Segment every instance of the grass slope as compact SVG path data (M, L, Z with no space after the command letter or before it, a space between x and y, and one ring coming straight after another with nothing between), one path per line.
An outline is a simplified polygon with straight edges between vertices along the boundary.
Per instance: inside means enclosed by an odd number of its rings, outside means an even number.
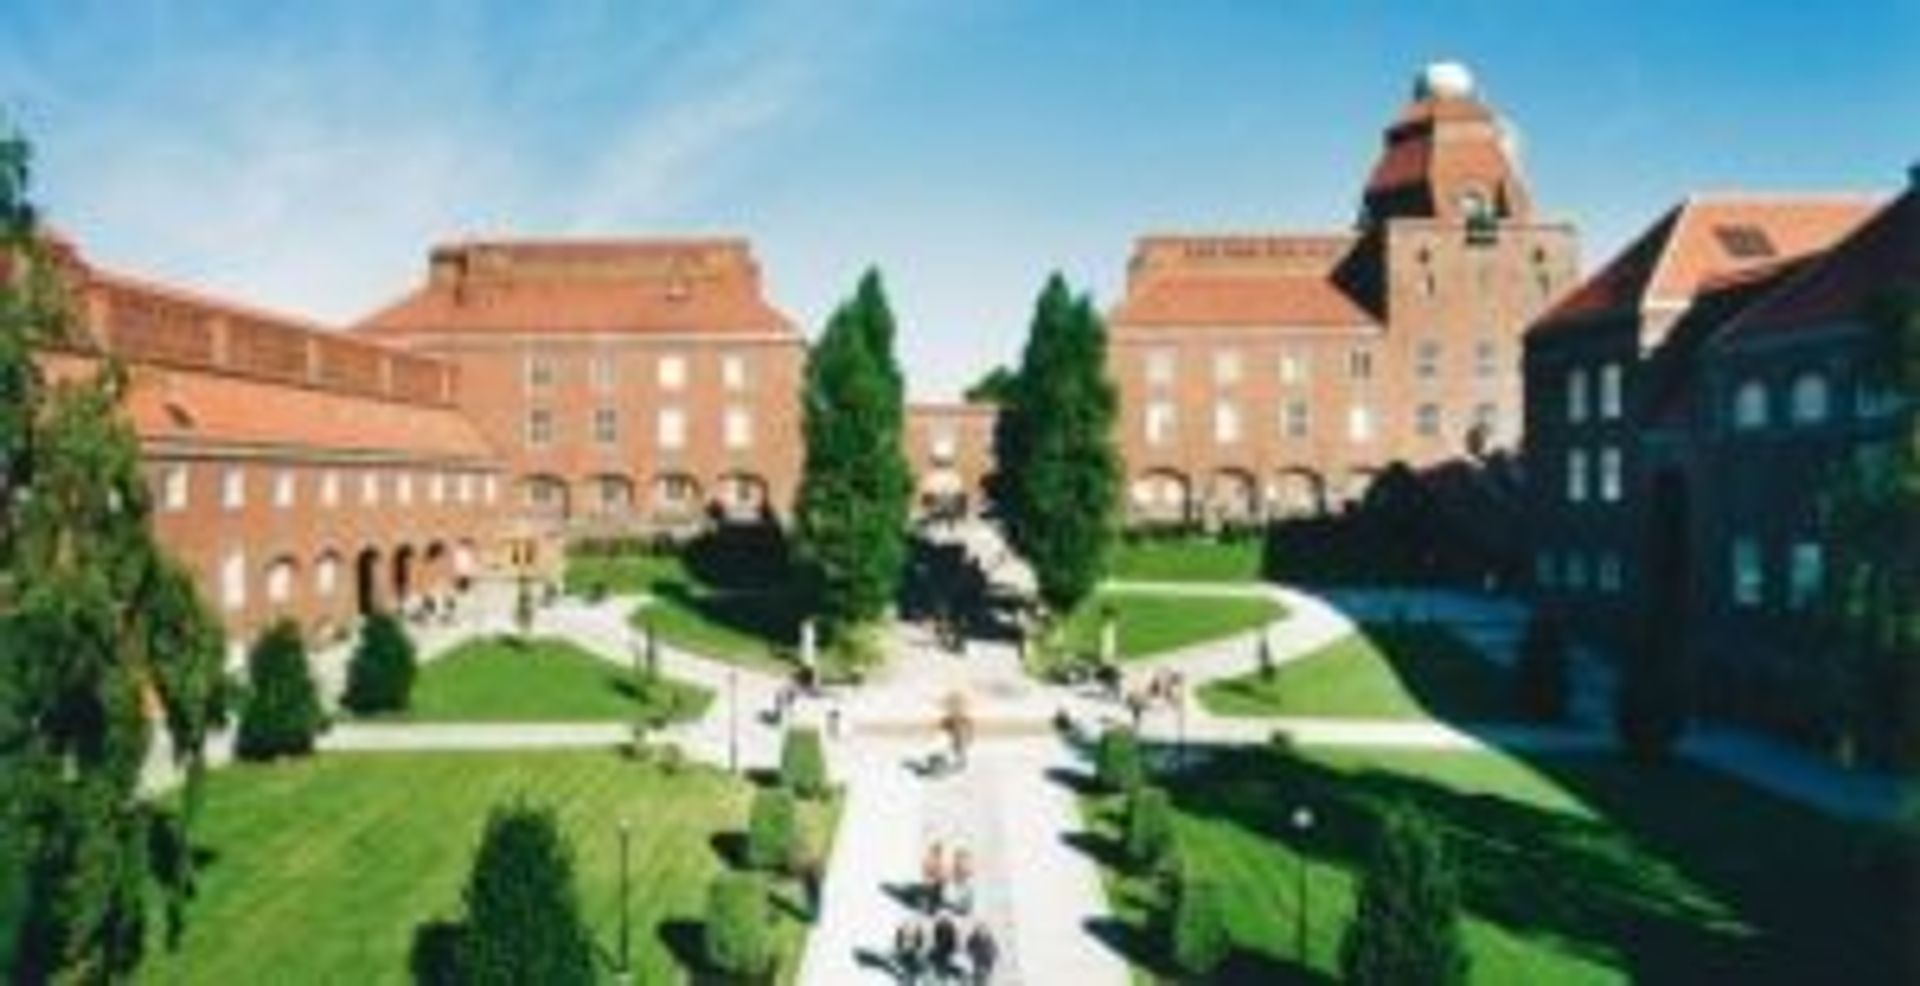
M1262 542L1257 536L1223 540L1197 537L1125 539L1115 545L1110 561L1110 577L1123 580L1178 582L1256 582L1262 579Z
M538 637L523 645L504 637L469 642L423 667L405 718L415 721L506 722L605 720L631 721L644 716L668 722L699 717L712 699L710 692L692 685L660 678L645 690L636 688L629 670L589 653L569 641Z
M631 818L633 944L638 983L685 982L685 961L696 954L707 885L724 865L719 851L744 828L751 787L711 769L690 767L675 776L606 753L336 755L276 766L238 766L213 773L195 840L211 853L179 952L155 948L140 972L140 981L158 983L408 983L411 935L420 922L461 916L461 893L487 812L493 805L518 799L554 806L572 843L577 889L599 943L613 949L618 933L618 820ZM803 941L802 925L783 906L775 930L790 977ZM809 807L808 822L820 834L832 824L825 808ZM798 902L797 889L781 888L781 899Z
M1106 589L1097 593L1074 611L1062 627L1060 639L1072 654L1098 654L1103 609L1110 606L1116 618L1119 656L1124 659L1146 657L1248 632L1286 615L1283 606L1265 596L1169 594L1158 594L1144 590Z
M1270 679L1254 673L1208 683L1199 692L1204 707L1217 714L1231 716L1297 716L1485 721L1512 718L1514 706L1509 672L1474 651L1472 646L1444 627L1418 624L1366 624L1356 633L1334 642L1313 653L1277 667Z

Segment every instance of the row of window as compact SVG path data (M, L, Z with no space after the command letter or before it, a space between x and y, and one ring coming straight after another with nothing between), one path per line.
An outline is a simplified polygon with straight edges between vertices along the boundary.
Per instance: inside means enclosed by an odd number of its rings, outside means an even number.
M450 502L469 505L478 500L490 504L497 500L497 477L472 473L360 471L356 478L340 470L328 469L309 477L313 500L324 509L338 507L346 497L357 495L360 505L376 506L387 496L399 506L410 506L415 500L416 484L424 501L437 506ZM157 479L159 509L165 512L182 512L191 507L194 469L184 462L160 466ZM235 512L247 506L251 478L246 466L234 464L219 468L219 502L222 509ZM284 467L271 471L269 501L276 509L291 509L301 501L301 471Z
M1575 550L1559 553L1543 548L1536 556L1535 582L1543 589L1564 589L1571 592L1583 592L1590 588L1606 595L1618 594L1622 589L1624 574L1621 556L1613 551L1586 552Z
M1739 608L1760 608L1768 603L1770 574L1767 553L1760 539L1748 536L1736 536L1729 541L1729 590L1731 602ZM1796 541L1787 546L1784 602L1792 610L1803 610L1813 605L1819 598L1825 583L1825 554L1822 544L1812 541Z
M1170 401L1152 401L1146 406L1143 421L1145 443L1151 446L1166 446L1177 440L1178 415L1176 405ZM1224 445L1237 444L1243 437L1241 407L1230 402L1216 402L1213 408L1212 417L1214 443ZM1280 410L1279 430L1282 436L1291 439L1305 439L1310 435L1311 413L1309 401L1293 400L1283 404ZM1367 405L1353 405L1348 408L1345 437L1353 444L1371 443L1377 433L1374 409ZM1445 430L1444 411L1438 403L1422 403L1415 407L1414 430L1421 437L1440 437ZM1490 402L1476 404L1472 410L1470 428L1489 434L1496 432L1499 417L1497 406Z
M1831 415L1831 388L1825 375L1815 371L1804 371L1795 376L1789 386L1787 414L1789 423L1796 426L1811 426L1825 423ZM1771 422L1772 412L1769 388L1762 380L1750 379L1740 383L1734 390L1730 416L1735 430L1750 431L1767 427Z
M246 606L249 593L248 560L245 550L236 548L227 552L221 561L219 577L221 606L228 612L238 611ZM263 586L267 602L282 606L291 600L298 574L297 564L291 558L281 558L267 567ZM341 590L343 561L340 555L330 552L321 556L313 565L312 582L314 595L322 599L331 599ZM463 546L454 548L452 556L454 571L464 576L473 571L474 559L470 550Z
M1160 348L1147 351L1145 358L1145 377L1148 384L1154 386L1171 386L1176 379L1178 368L1178 353L1170 348ZM1233 385L1244 378L1242 353L1236 349L1220 349L1212 353L1212 378L1217 385ZM1416 346L1414 368L1418 379L1436 379L1441 375L1443 364L1443 346L1438 340L1425 340ZM1498 375L1501 366L1499 345L1491 339L1475 342L1472 352L1472 371L1477 378L1490 379ZM1300 384L1307 381L1311 372L1311 359L1307 353L1287 352L1279 355L1278 376L1282 384ZM1353 380L1368 380L1374 376L1374 352L1367 348L1357 348L1347 352L1346 375Z
M1596 416L1600 420L1617 420L1624 415L1624 369L1619 362L1608 362L1590 373L1586 367L1575 367L1567 371L1566 392L1567 422L1577 424Z
M655 444L661 449L676 450L686 447L688 432L688 415L682 407L665 407L655 411ZM742 450L752 447L754 435L752 410L742 407L728 407L722 413L722 438L725 449ZM557 436L556 416L551 408L535 408L528 412L524 440L529 448L551 447ZM613 446L620 444L622 431L620 412L613 408L596 408L593 413L591 423L592 440L598 445Z
M657 357L654 363L655 383L663 390L683 390L689 379L689 360L684 354L667 354ZM559 358L548 354L534 353L526 356L524 364L524 380L529 391L554 387L559 371ZM602 353L588 357L588 377L593 390L604 393L616 390L619 385L619 360L614 354ZM746 356L739 354L723 354L720 359L720 378L724 389L738 392L745 391L749 384L749 366Z
M1623 495L1623 457L1620 447L1607 446L1590 455L1587 449L1574 448L1567 451L1565 493L1569 503L1584 503L1595 493L1600 502L1619 502Z

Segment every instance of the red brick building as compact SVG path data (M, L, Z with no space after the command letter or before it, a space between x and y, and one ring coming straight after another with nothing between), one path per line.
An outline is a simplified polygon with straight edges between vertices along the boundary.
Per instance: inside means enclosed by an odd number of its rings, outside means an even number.
M765 300L758 265L744 241L725 239L469 242L433 249L425 284L357 325L355 335L441 358L459 368L458 406L504 459L513 507L527 532L620 533L680 530L708 520L784 514L796 490L801 464L799 402L805 342L787 317Z
M962 515L978 513L986 505L985 481L993 466L992 439L998 408L986 403L913 403L906 408L906 454L915 484L913 511L918 516L939 513Z
M452 595L491 564L502 481L491 449L454 403L457 372L446 363L345 337L315 324L102 270L62 248L81 323L95 347L118 355L131 371L127 410L140 439L154 494L155 533L199 578L204 594L239 647L275 618L291 617L322 639L336 634L369 609ZM47 355L53 373L88 372L90 351Z
M1296 234L1151 235L1136 243L1124 298L1110 315L1110 368L1120 394L1119 443L1127 472L1129 512L1136 522L1248 522L1275 515L1318 512L1358 496L1378 470L1397 459L1423 466L1514 443L1520 434L1520 332L1577 277L1577 239L1571 224L1538 219L1499 120L1458 65L1435 65L1420 74L1411 101L1386 131L1384 147L1365 187L1360 220L1351 231Z

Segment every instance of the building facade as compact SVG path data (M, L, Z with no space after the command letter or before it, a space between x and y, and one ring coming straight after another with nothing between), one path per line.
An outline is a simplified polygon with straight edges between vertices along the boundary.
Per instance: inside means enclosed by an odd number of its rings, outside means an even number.
M198 578L204 597L225 623L236 650L274 620L293 619L317 639L332 639L369 610L455 600L473 580L503 562L492 554L503 479L493 452L455 405L457 371L446 363L345 337L313 324L90 266L67 247L62 260L88 344L43 357L52 374L89 373L103 351L118 357L130 373L126 405L152 486L156 535Z
M1416 82L1413 99L1386 132L1384 148L1365 186L1360 221L1352 231L1302 234L1156 235L1140 239L1131 258L1125 297L1110 315L1109 369L1120 393L1119 444L1126 469L1128 514L1138 523L1247 523L1277 516L1318 513L1358 498L1378 471L1396 460L1421 468L1514 445L1521 429L1520 339L1524 328L1577 279L1577 237L1571 224L1538 218L1502 125L1461 66L1429 66Z
M583 536L688 530L708 521L783 516L795 495L801 464L799 397L804 366L804 341L789 319L764 300L758 264L743 241L722 239L474 242L442 246L432 251L426 283L356 326L355 335L441 358L459 369L458 405L503 459L517 521L528 536L543 531Z
M941 516L956 517L978 514L986 506L986 481L993 468L993 434L998 408L984 403L910 403L906 409L906 455L914 481L915 493L913 511L919 517Z

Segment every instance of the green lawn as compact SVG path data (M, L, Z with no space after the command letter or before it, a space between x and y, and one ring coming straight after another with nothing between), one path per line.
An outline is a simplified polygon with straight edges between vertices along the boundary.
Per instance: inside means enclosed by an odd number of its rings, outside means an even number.
M720 586L701 578L678 554L634 552L606 555L578 554L569 557L565 582L569 591L586 593L600 588L617 595L646 594L652 598L632 615L635 627L651 624L664 644L698 655L761 670L783 672L793 669L804 605L796 587L788 581L767 579L764 572L748 572L737 577L740 584Z
M1266 596L1166 594L1122 589L1103 589L1081 605L1065 622L1058 638L1069 653L1091 655L1099 653L1102 610L1111 605L1117 625L1117 646L1121 659L1138 658L1169 652L1213 640L1243 634L1285 616L1284 607Z
M618 925L618 820L631 818L633 948L639 983L685 982L685 963L696 955L707 884L723 865L720 852L744 826L751 786L710 768L686 766L677 776L606 753L333 755L276 766L236 766L213 773L196 839L210 853L180 951L171 954L156 945L138 978L154 983L409 983L408 951L417 924L460 917L462 888L488 809L516 799L554 807L573 845L577 887L599 943L614 948ZM776 924L786 978L792 977L805 933L793 910L781 905ZM806 816L817 839L831 828L830 809L811 805ZM797 903L798 887L781 886L779 899Z
M1257 536L1220 540L1195 536L1123 540L1115 546L1110 562L1110 576L1115 579L1149 581L1204 582L1256 582L1262 579L1262 542Z
M1329 644L1317 652L1276 667L1270 678L1255 672L1206 684L1200 691L1201 702L1213 713L1231 716L1300 716L1481 721L1512 718L1514 710L1510 672L1475 652L1472 646L1442 626L1416 624L1366 624L1355 634Z
M572 554L568 556L564 580L566 591L581 595L598 588L617 595L650 593L657 583L692 583L694 579L677 554L662 552L625 552L616 554Z
M552 638L534 638L523 645L507 637L471 641L423 667L405 718L416 721L487 722L606 720L630 721L645 717L667 722L699 717L710 703L712 694L695 686L662 678L643 689L636 687L631 670L584 651L574 643Z
M1308 960L1316 978L1336 971L1339 942L1352 910L1353 872L1364 861L1371 830L1389 804L1425 812L1443 827L1462 886L1473 981L1492 983L1672 982L1906 982L1920 955L1920 917L1900 875L1920 861L1914 842L1878 829L1835 821L1704 770L1683 766L1638 770L1612 755L1542 757L1529 763L1490 753L1372 752L1308 758L1267 750L1228 754L1173 784L1179 844L1188 870L1221 886L1236 948L1228 981L1283 982L1299 976L1294 946L1301 847L1310 860ZM1145 928L1150 889L1114 868L1117 799L1088 797L1089 851L1102 861L1118 923L1115 939L1145 975L1161 970L1158 941ZM1304 840L1293 834L1287 818L1301 804L1312 806L1317 822Z

